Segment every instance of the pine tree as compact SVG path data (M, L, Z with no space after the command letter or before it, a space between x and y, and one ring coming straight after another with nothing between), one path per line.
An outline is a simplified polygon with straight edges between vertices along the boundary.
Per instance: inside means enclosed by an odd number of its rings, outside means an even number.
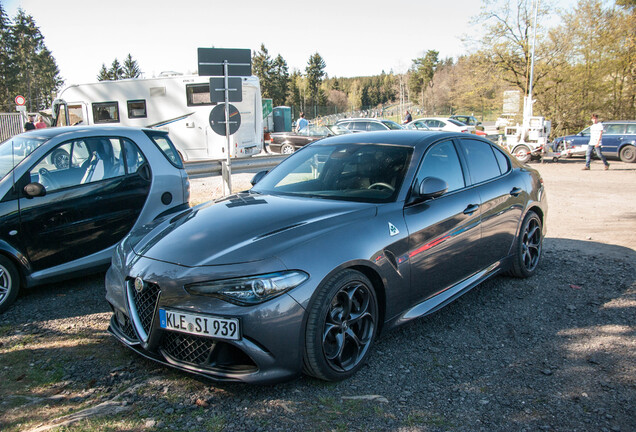
M310 58L307 66L305 70L306 72L309 101L311 105L316 105L319 103L320 95L319 91L321 82L325 76L325 72L326 64L324 60L317 51Z
M272 97L274 105L275 106L284 104L286 99L290 83L290 81L287 63L282 56L279 54L274 60L272 66L272 74L271 78L272 86Z
M124 62L123 67L123 79L132 78L137 78L141 76L141 71L136 60L133 59L130 53L129 53Z
M32 112L49 107L51 96L62 83L56 63L51 53L44 44L44 38L32 17L19 8L10 30L10 35L7 41L10 64L7 75L11 76L9 93L22 94L27 98L27 109Z
M103 63L100 70L98 75L97 76L97 80L99 81L103 81L110 80L110 76L108 70L105 65L104 63Z
M273 88L272 83L273 69L272 61L264 44L261 44L260 51L252 56L252 73L259 77L262 96L266 98L273 98Z
M9 48L8 42L10 35L10 23L0 2L0 111L8 111L13 103L10 92L10 78L11 76L9 72L10 63Z
M117 58L115 58L112 63L110 68L108 72L110 80L118 80L122 79L123 75L123 70Z

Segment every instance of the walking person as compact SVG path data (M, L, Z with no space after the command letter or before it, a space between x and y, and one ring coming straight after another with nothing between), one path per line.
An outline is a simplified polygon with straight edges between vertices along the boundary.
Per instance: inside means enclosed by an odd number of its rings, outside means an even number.
M590 138L587 149L586 154L586 164L583 170L590 170L590 166L591 162L592 154L595 150L597 156L600 158L604 165L604 169L607 170L609 169L609 164L606 159L602 152L602 143L603 127L602 123L598 121L598 117L596 114L592 114L591 118L592 124L590 128Z
M305 118L304 112L300 112L300 117L297 122L296 132L299 132L308 126L308 122Z

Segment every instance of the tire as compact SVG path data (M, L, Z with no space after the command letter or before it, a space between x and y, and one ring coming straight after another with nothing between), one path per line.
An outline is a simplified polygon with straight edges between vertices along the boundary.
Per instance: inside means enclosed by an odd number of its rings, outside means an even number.
M286 143L282 145L280 150L281 152L281 154L291 154L295 152L294 146L288 143Z
M620 153L620 157L621 161L628 163L632 163L636 162L636 148L632 145L626 145L621 149Z
M531 159L531 155L529 147L528 147L524 145L518 145L518 146L514 148L513 154L516 158L518 160L523 163L528 163Z
M526 278L531 276L536 272L542 256L542 224L538 215L530 210L524 219L518 236L515 245L515 253L512 268L509 272L513 277Z
M304 357L304 373L326 381L340 381L354 375L366 362L377 332L379 315L376 294L369 279L356 270L343 270L330 278L323 284L310 306L306 330Z
M51 157L51 161L58 170L70 168L70 158L69 153L62 149L54 151Z
M15 266L9 259L4 256L0 255L0 313L5 311L15 300L18 294L20 287L20 278Z

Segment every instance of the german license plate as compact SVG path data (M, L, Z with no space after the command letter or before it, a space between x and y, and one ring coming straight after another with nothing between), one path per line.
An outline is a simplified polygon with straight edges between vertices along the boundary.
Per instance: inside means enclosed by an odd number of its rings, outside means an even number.
M230 319L190 313L166 309L159 309L160 323L160 327L169 330L190 334L232 340L238 340L241 338L240 333L239 320L234 318Z

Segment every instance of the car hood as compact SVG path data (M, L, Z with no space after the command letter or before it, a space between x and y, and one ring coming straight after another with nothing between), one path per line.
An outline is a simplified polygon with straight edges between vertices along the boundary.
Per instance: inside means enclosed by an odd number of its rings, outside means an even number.
M219 201L202 204L161 223L141 238L133 247L136 254L148 258L190 267L233 264L258 261L275 257L299 244L351 224L375 216L377 209L373 204L310 198L303 198L242 193Z

